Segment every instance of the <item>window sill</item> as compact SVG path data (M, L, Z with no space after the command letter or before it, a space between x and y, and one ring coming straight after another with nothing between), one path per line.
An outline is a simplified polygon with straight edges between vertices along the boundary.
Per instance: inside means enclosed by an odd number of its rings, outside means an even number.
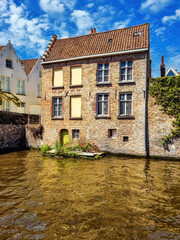
M82 88L84 86L82 85L71 85L68 87L73 88Z
M95 116L95 119L110 119L112 118L108 115L106 116L102 116L99 115Z
M64 89L64 86L52 86L53 91L54 90L59 89Z
M25 96L27 95L24 93L16 93L16 95L20 95Z
M41 98L41 96L37 96L37 98Z
M125 84L132 85L136 85L136 82L134 81L122 81L117 83L120 85L127 85Z
M136 118L132 115L121 115L117 117L119 118L117 119L126 119L124 120L129 119L134 119Z
M83 120L83 118L81 117L69 117L69 120Z
M64 120L64 118L62 117L52 117L51 120Z
M9 91L3 90L1 91L4 93L12 93L8 90Z
M103 82L104 83L96 83L96 86L100 87L107 86L112 86L112 83L108 82L107 83Z

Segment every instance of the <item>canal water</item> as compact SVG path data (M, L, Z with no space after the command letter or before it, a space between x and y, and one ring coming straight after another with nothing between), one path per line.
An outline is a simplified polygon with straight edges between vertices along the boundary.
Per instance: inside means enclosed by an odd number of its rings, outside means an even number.
M24 151L22 152L12 153L0 155L0 240L29 239L38 239L53 240L66 239L79 240L83 239L88 240L117 240L143 240L170 239L175 240L180 238L180 162L172 161L158 161L152 160L124 158L113 156L108 156L100 160L72 159L62 159L45 157L41 156L40 151Z

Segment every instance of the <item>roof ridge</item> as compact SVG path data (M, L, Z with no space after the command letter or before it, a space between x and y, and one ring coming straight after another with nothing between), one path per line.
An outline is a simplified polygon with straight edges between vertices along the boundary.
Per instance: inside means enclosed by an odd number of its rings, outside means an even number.
M25 61L34 60L38 60L38 58L32 58L34 59L29 59L19 60L21 61Z
M104 33L110 32L121 31L127 29L134 28L140 26L148 25L149 27L149 23L143 23L145 24L136 25L124 28L121 28L107 31L94 33L90 34L91 33L79 36L70 37L66 38L62 38L56 40L58 41L61 40L65 40L75 38L79 38L87 36L92 36Z

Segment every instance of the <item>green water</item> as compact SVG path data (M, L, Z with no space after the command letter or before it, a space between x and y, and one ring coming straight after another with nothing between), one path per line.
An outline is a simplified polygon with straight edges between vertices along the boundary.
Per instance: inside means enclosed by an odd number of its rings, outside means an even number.
M29 239L40 239L53 240L66 239L79 240L83 239L90 240L96 239L119 240L135 240L144 239L148 240L165 239L170 239L175 240L180 238L180 162L164 161L158 161L152 160L148 162L144 159L140 159L122 158L113 156L109 156L102 159L92 161L84 159L63 159L44 157L37 151L24 151L22 152L0 155L0 240Z

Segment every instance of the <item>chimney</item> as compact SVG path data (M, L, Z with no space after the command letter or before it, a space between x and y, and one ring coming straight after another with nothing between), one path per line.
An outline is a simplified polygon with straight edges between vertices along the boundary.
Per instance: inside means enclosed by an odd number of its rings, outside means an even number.
M96 28L93 28L93 33L96 33Z
M161 77L164 77L165 75L165 69L164 58L162 55L161 59L161 63L160 67Z
M94 33L93 32L93 29L90 29L90 34Z

